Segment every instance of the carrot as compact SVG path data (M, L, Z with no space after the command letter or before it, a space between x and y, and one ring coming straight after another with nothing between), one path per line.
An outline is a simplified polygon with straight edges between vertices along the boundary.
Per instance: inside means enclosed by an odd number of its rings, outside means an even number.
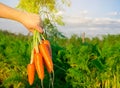
M52 51L50 43L48 40L43 40L43 43L47 45L49 51L52 58Z
M35 69L35 67L33 63L32 64L28 64L27 67L28 79L29 84L32 85L34 81Z
M33 50L33 55L31 63L34 63L35 66L35 60L34 60L36 52L35 47Z
M34 58L35 64L35 66L39 79L43 80L44 78L44 69L42 56L40 53L36 53Z
M49 73L53 72L53 65L52 58L48 49L47 45L42 43L42 44L39 45L39 48L41 53L43 57L43 59L45 63L47 69Z

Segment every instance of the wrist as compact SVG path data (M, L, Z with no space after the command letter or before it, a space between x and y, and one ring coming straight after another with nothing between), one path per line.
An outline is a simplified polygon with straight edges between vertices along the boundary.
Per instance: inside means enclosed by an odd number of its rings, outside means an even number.
M23 21L25 17L25 12L19 10L17 16L15 20L23 24L24 21Z

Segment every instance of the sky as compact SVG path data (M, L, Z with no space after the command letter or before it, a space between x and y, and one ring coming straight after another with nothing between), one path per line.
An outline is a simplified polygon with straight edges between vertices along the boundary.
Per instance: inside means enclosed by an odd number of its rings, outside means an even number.
M109 34L120 34L120 5L119 7L120 0L71 0L71 6L69 7L64 7L64 10L62 11L60 11L60 13L63 17L63 21L65 22L65 26L60 26L58 27L59 31L63 33L65 35L69 37L74 34L77 34L79 37L84 31L86 34L86 36L91 37L104 35ZM17 22L9 20L4 19L0 19L0 29L6 29L12 32L19 33L27 34L28 32L25 27L21 24ZM18 4L19 0L0 0L0 2L1 2L8 5L12 7L14 7Z

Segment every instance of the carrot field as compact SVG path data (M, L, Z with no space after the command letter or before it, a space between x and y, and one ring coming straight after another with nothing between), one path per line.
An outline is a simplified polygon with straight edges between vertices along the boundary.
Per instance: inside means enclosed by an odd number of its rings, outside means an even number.
M62 36L63 37L57 36L52 35L46 38L51 42L52 55L52 59L54 67L54 81L53 86L50 86L50 88L54 87L55 88L120 88L120 35L108 35L110 34L102 36L102 40L97 37L89 38L85 37L84 43L82 40L81 36L74 35L69 38ZM27 70L27 66L30 62L31 48L32 35L26 35L18 34L18 35L5 31L0 31L0 88L41 88L41 84L38 75L35 75L34 83L31 85L29 85L28 78ZM46 68L45 69L43 83L44 88L49 88L50 78Z

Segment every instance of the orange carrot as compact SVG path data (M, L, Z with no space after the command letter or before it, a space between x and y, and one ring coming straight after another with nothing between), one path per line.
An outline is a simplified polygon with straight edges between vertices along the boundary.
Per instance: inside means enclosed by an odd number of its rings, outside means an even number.
M36 53L34 59L35 63L35 67L39 78L42 80L44 79L44 69L42 56L40 53Z
M48 40L43 40L43 43L47 45L49 51L52 58L52 51L50 43Z
M45 63L47 69L49 73L53 72L53 65L52 58L48 49L47 45L42 43L42 44L39 45L39 48L41 53L43 57L43 59Z
M35 48L34 47L33 54L33 58L32 56L33 60L32 59L31 63L34 63L35 66L35 60L34 60L36 52Z
M30 85L32 85L34 81L35 69L35 67L33 63L32 64L28 64L27 69L28 77L28 81Z

